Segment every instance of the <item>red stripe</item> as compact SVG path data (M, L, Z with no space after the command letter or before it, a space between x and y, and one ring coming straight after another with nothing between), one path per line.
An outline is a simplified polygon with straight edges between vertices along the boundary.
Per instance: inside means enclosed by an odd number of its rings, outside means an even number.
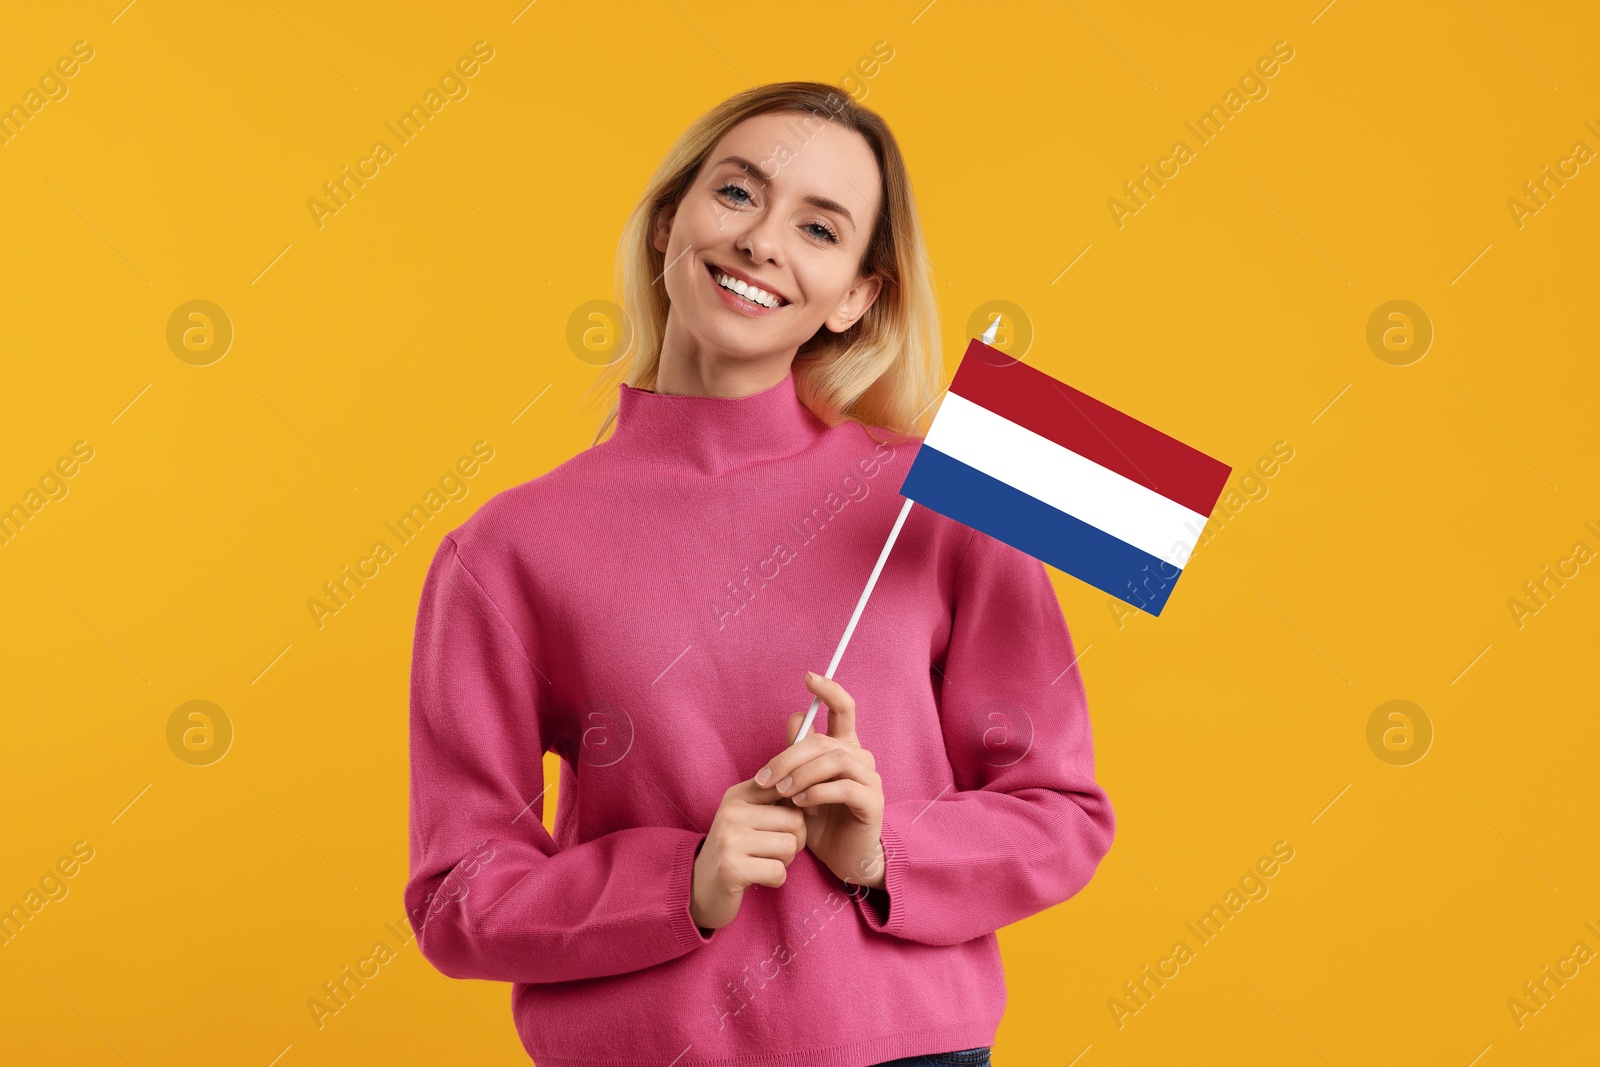
M1035 367L1016 360L976 339L972 339L950 386L950 391L1204 516L1210 515L1231 471L1231 467L1075 389Z

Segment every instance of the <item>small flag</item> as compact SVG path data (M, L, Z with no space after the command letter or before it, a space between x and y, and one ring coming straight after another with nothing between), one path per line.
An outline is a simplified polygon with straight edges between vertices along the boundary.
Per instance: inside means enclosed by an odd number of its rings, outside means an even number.
M1231 467L979 340L972 340L900 490L903 496L1006 543L1148 613L1159 616L1231 473Z

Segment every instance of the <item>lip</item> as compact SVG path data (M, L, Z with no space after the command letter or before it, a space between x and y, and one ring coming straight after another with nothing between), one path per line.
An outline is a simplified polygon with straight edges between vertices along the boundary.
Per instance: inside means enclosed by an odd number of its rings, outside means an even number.
M715 284L714 273L720 272L726 274L762 289L780 300L779 308L787 305L792 302L787 296L775 288L760 280L742 272L714 263L707 263L708 274L713 274L713 283ZM759 307L762 305L753 305Z

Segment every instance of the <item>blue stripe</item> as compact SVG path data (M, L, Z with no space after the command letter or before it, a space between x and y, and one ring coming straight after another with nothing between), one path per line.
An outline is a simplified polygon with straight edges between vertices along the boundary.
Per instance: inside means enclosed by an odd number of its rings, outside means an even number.
M922 443L900 490L902 495L1037 558L1125 602L1156 616L1160 615L1181 570L1085 522Z

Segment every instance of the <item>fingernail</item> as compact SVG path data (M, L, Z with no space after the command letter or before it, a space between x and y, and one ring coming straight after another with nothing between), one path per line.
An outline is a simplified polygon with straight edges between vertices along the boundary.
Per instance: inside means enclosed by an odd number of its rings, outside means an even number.
M757 784L764 787L770 782L772 775L771 769L765 767L754 777Z
M797 802L804 802L808 792L803 790L795 795L793 799Z
M780 792L785 792L792 787L793 780L791 775L780 782L777 787Z
M814 672L808 670L805 675L805 680L809 682L815 677Z

